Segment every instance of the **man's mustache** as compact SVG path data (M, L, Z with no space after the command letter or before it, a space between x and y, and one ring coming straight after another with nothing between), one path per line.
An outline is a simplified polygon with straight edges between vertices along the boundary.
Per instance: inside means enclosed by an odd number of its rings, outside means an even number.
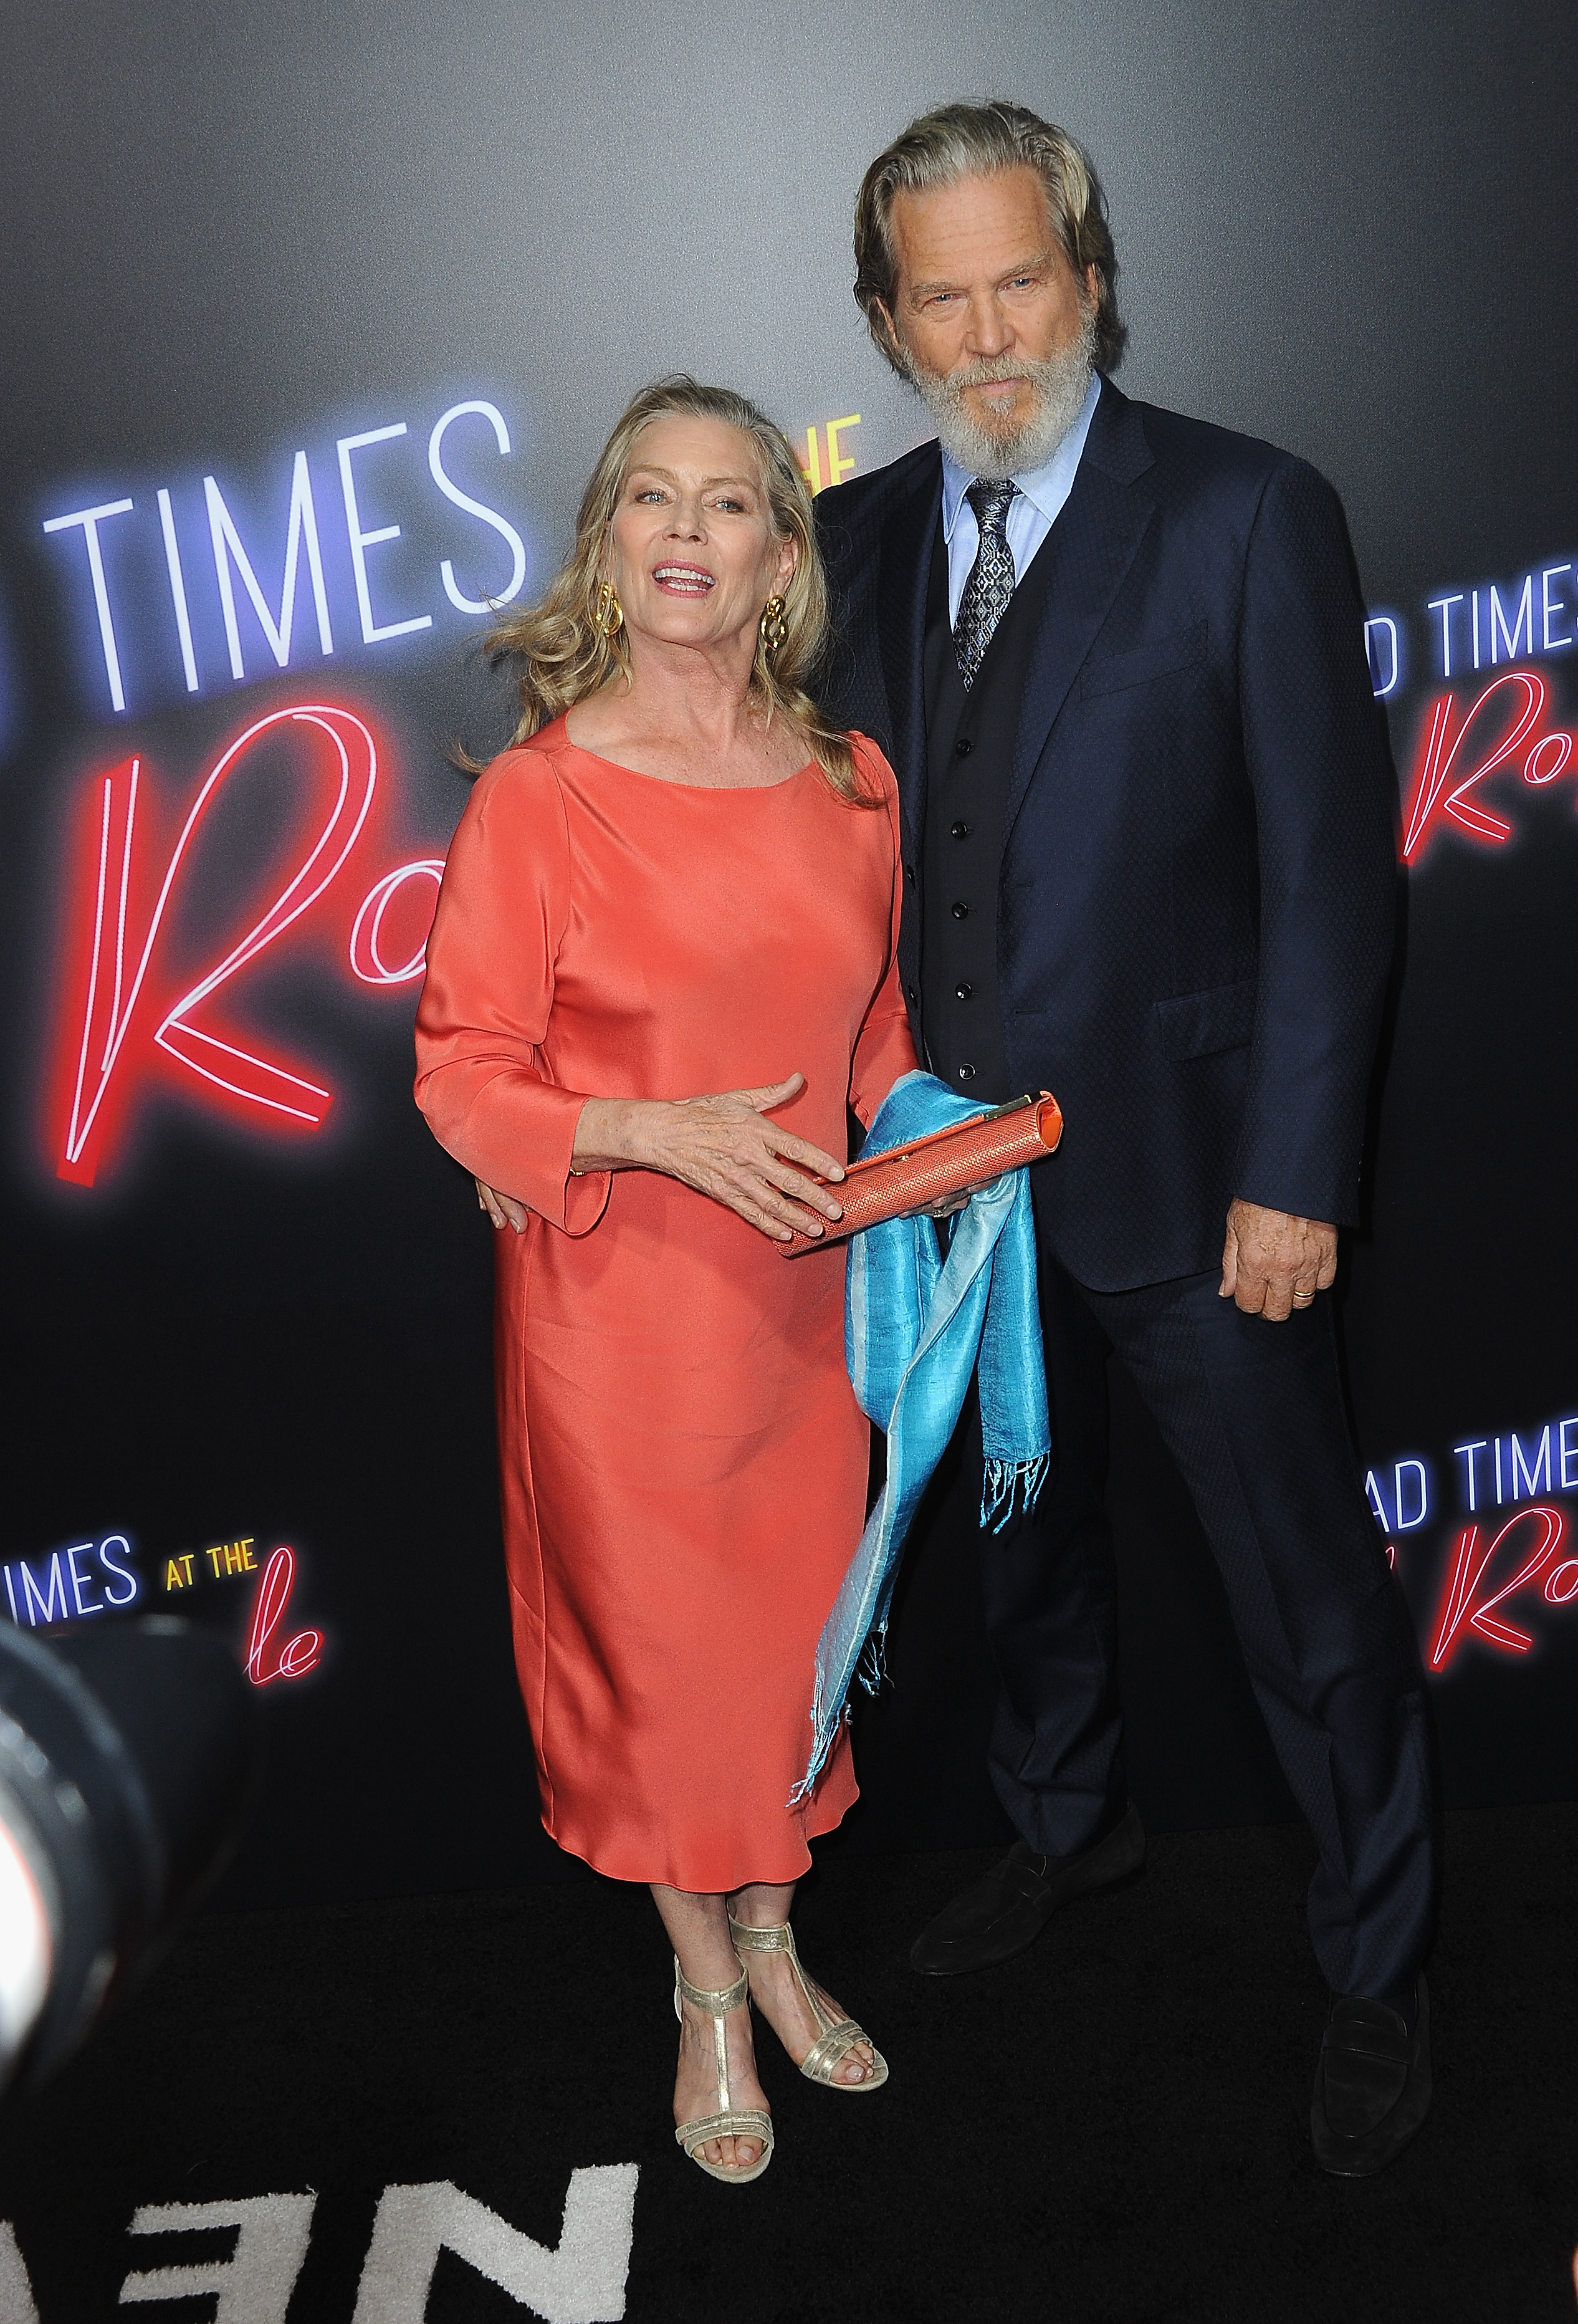
M1025 379L1037 384L1038 375L1051 367L1030 363L1023 358L984 358L962 364L949 373L933 374L939 384L950 393L957 394L971 387Z

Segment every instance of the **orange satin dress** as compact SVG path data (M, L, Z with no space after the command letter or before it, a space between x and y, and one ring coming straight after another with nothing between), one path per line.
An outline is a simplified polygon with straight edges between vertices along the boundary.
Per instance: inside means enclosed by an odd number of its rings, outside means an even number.
M497 1235L496 1368L504 1529L518 1670L534 1738L545 1827L558 1844L612 1877L708 1892L797 1878L810 1865L806 1839L833 1827L858 1796L846 1733L808 1802L787 1805L808 1758L814 1646L863 1525L870 1437L846 1377L841 1244L790 1261L738 1215L669 1177L644 1171L570 1176L574 1125L588 1095L673 1100L805 1075L807 1089L775 1117L834 1155L846 1152L846 1102L867 1120L896 1077L915 1064L895 963L902 886L895 779L876 747L856 737L858 764L882 812L846 806L813 764L775 787L732 790L675 784L620 767L572 744L562 719L497 760L478 780L450 847L417 1024L417 1101L440 1143L469 1170L530 1206L526 1232Z

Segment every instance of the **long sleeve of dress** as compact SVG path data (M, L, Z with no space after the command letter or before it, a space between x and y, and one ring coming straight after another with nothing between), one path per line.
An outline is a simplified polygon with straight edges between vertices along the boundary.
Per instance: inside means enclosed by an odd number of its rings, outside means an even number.
M608 1202L609 1174L570 1175L576 1122L590 1093L558 1086L545 1052L553 1007L555 960L570 918L570 846L563 801L549 760L534 751L508 752L478 779L449 851L427 951L427 966L416 1024L416 1101L440 1144L467 1169L573 1236L593 1227Z
M864 1022L853 1054L849 1102L866 1127L896 1080L918 1066L902 990L897 954L903 900L902 850L896 788L890 768L875 745L862 738L856 747L868 775L873 761L884 778L886 810L893 837L893 889L890 945L886 972Z

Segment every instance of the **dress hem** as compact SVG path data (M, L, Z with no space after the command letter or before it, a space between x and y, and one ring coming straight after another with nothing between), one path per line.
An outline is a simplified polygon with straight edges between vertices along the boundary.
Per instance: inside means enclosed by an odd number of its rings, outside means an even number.
M835 1809L830 1801L824 1804L820 1817L814 1794L803 1821L799 1819L800 1861L789 1868L743 1871L722 1878L676 1877L674 1869L635 1868L621 1851L607 1850L592 1840L579 1840L557 1831L545 1810L540 1818L543 1829L556 1846L603 1877L629 1883L666 1886L689 1894L731 1894L749 1885L785 1886L798 1881L812 1869L812 1861L807 1842L837 1829L860 1795L851 1778L849 1796Z

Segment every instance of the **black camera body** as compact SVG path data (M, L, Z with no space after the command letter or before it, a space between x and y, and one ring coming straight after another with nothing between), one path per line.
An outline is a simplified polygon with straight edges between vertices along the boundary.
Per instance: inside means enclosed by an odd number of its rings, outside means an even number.
M0 1910L0 1989L11 2005L0 2047L0 2080L36 2085L78 2046L112 1997L157 1958L187 1908L217 1876L232 1855L261 1777L260 1730L251 1689L229 1651L212 1636L172 1617L154 1617L42 1642L0 1621L0 1840L11 1856L10 1905Z

